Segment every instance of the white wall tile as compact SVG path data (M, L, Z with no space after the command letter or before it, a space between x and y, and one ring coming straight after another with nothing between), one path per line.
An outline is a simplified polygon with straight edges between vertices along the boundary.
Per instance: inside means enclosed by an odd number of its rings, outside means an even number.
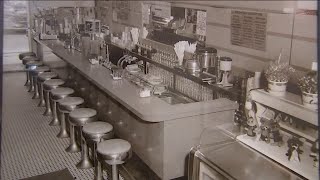
M312 38L317 38L317 16L311 15L307 15L297 14L295 17L294 31L294 35L295 35Z
M302 2L301 0L297 2L297 8L302 9L317 10L317 1L312 0L312 1L303 0Z
M231 19L231 9L225 8L215 8L211 7L213 8L209 8L207 12L207 22L217 23L226 25L230 25Z
M293 14L279 13L285 8L296 8L298 3L294 1L216 1L177 1L172 4L177 5L182 7L199 9L203 9L207 10L207 22L225 25L225 27L211 25L207 25L207 43L216 46L236 52L232 53L218 50L218 54L225 53L236 59L234 64L238 66L244 66L247 70L259 69L265 64L259 57L263 60L272 59L276 59L278 56L281 48L283 48L283 52L282 57L284 61L288 60L290 56L291 41L290 36L292 34L293 20ZM266 43L266 51L260 51L243 47L231 45L230 38L230 30L231 10L237 7L241 10L250 11L259 11L259 9L269 11L268 13L267 34L268 32ZM308 68L316 55L316 47L315 43L311 43L300 39L298 40L293 40L292 59L291 64L305 68ZM316 16L304 15L296 15L294 27L294 35L309 38L316 38ZM146 4L159 4L168 5L168 2L156 1L142 1ZM111 28L115 31L121 31L124 26L117 23L113 23L114 27ZM130 16L131 20L142 15L138 13L134 13L136 16ZM134 2L129 2L134 5L130 6L131 7L139 6L139 4ZM305 59L311 59L306 62L300 61L305 57ZM133 8L135 12L139 12L139 9ZM138 19L134 24L141 22Z
M220 56L227 56L231 58L232 58L232 66L238 67L239 68L244 69L248 71L253 71L251 72L257 71L261 72L268 64L268 62L263 62L256 59L244 56L241 56L241 55L228 52L221 50L218 51L218 52Z
M285 34L289 34L289 36L292 32L293 19L293 15L291 14L290 14L269 13L268 14L267 27L267 31ZM227 8L209 8L207 12L207 22L209 22L221 24L230 26L231 18L231 9Z
M200 4L204 6L208 6L209 5L213 6L230 7L248 8L255 9L273 10L276 11L283 11L284 8L294 8L297 6L297 2L295 1L179 1L179 3L183 3L188 4L192 3L196 4Z
M207 31L207 44L209 44L240 52L263 58L271 59L275 59L279 54L279 53L282 47L283 48L283 52L282 54L283 60L287 61L289 60L290 52L290 48L291 40L283 37L267 36L266 43L266 51L260 51L243 47L239 46L231 45L230 36L230 29L228 28L218 27L208 26Z
M49 8L58 7L94 7L95 5L95 1L93 0L82 0L78 1L35 1L31 2L31 5L34 6L41 8L46 8L51 7Z
M308 42L294 39L292 45L292 49L291 64L297 66L309 69L311 69L311 63L317 60L317 44L312 42Z
M292 31L293 21L293 14L284 14L272 13L268 13L267 28L267 32L273 32L285 34L291 35Z

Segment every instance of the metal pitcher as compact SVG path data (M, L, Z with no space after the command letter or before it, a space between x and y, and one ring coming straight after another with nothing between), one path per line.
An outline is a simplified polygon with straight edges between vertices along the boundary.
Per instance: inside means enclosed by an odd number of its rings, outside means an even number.
M204 48L197 51L197 55L200 65L200 67L203 69L201 70L206 70L211 67L216 67L218 59L217 56L217 50L214 48L206 47L208 48Z

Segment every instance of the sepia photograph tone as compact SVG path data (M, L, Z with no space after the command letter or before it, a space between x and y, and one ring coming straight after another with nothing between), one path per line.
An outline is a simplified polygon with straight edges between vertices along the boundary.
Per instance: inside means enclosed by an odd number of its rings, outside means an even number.
M245 180L319 180L318 76L318 4L316 0L270 1L213 0L209 1L190 1L86 0L24 0L5 0L0 3L2 7L2 49L1 128L1 164L0 179L7 180Z

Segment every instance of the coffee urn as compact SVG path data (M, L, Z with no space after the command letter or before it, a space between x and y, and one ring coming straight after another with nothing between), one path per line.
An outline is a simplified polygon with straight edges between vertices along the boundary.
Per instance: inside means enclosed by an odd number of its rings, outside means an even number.
M212 74L217 75L218 73L218 67L217 69L218 62L217 53L217 49L209 47L204 48L200 49L197 51L197 55L200 65L201 71L204 72L208 72L209 70L209 68L214 70L214 72L211 72Z

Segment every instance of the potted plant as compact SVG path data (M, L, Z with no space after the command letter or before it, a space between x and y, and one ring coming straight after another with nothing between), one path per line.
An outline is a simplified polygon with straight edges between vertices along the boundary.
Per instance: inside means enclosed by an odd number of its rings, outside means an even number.
M270 62L269 66L268 67L265 71L265 74L268 81L268 92L271 94L278 96L282 96L285 94L286 90L286 86L289 79L291 73L295 72L295 69L292 68L289 64L290 63L283 62L285 63L280 62L281 56L281 52L278 58L278 60Z
M302 102L304 106L309 107L313 109L317 109L318 95L317 76L318 76L317 71L317 64L315 61L312 65L312 71L311 71L301 78L299 80L298 85L300 88L302 92Z

